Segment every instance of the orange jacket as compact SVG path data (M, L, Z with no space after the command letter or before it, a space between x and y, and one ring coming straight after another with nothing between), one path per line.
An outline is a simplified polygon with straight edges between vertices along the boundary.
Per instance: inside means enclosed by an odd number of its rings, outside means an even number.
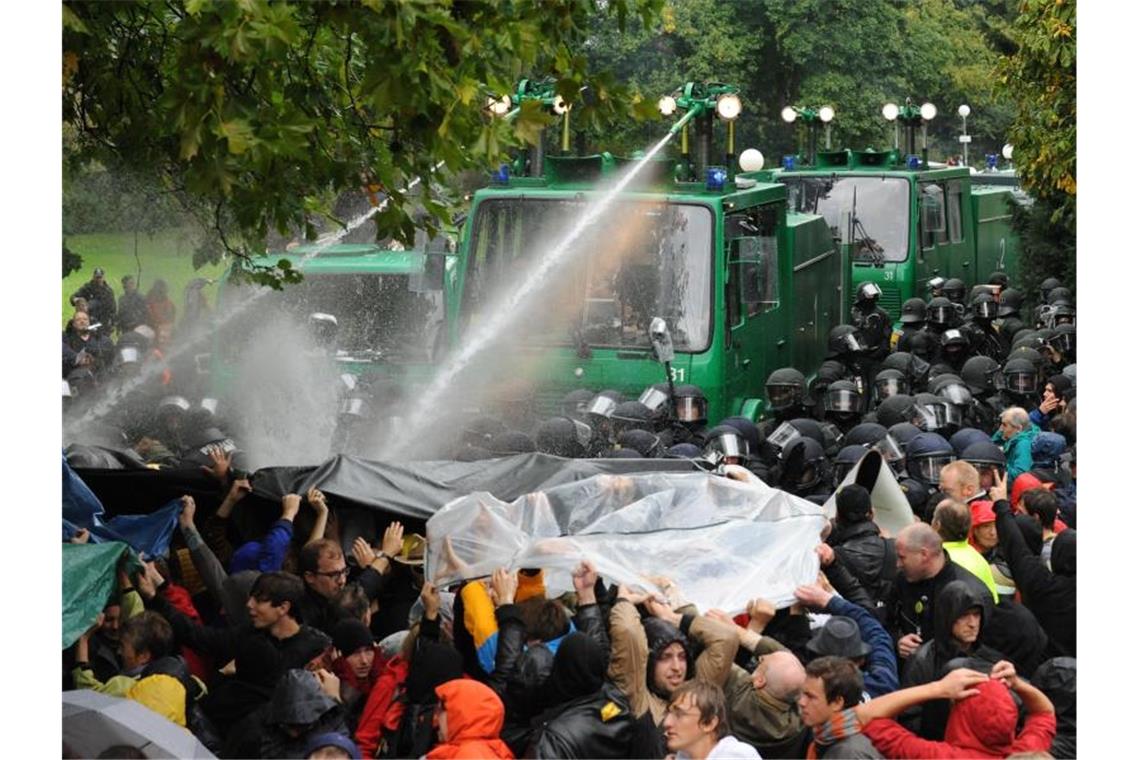
M504 722L505 712L502 702L490 687L471 679L456 679L442 684L435 690L446 713L447 740L429 751L426 756L430 760L455 758L493 760L515 758L510 749L499 737Z

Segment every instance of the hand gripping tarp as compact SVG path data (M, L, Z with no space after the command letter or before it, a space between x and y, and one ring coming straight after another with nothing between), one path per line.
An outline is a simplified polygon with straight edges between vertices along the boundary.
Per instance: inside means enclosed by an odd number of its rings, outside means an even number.
M81 634L93 625L99 613L103 610L115 588L117 566L123 555L131 553L129 547L120 541L94 544L62 544L62 649L71 646Z
M130 545L135 551L150 557L165 556L169 549L169 543L181 509L180 501L172 500L156 511L140 515L119 515L108 520L104 519L104 508L101 502L79 476L75 473L64 458L62 478L62 512L63 538L67 540L83 527L90 532L89 542L121 541Z
M716 608L732 613L744 610L749 599L763 597L782 607L793 603L795 586L815 582L820 567L814 550L826 521L821 507L752 479L745 483L710 474L650 473L625 475L601 475L528 494L506 503L482 491L450 501L427 522L428 576L439 585L489 575L498 567L518 568L539 567L546 569L548 590L570 589L569 575L584 558L591 561L605 581L656 590L651 576L666 576L676 584L682 596L703 611Z

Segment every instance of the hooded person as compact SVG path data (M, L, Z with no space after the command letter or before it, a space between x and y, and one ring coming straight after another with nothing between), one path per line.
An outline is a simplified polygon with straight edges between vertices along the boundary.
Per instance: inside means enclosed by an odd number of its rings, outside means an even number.
M1057 732L1049 751L1055 758L1077 758L1077 660L1072 657L1055 657L1044 662L1035 672L1031 680L1032 684L1046 695L1053 704L1057 721Z
M899 691L854 707L854 716L864 734L886 758L1004 758L1019 753L1046 752L1051 745L1056 731L1056 719L1052 703L1040 690L1007 669L1005 678L998 678L964 668L953 671L939 681ZM943 740L929 740L918 737L890 718L909 707L931 699L953 699ZM1022 701L1028 713L1022 729L1018 733L1019 711L1010 693L1011 689Z
M543 697L545 708L531 723L533 731L526 756L542 758L621 758L647 756L641 748L649 738L645 736L644 723L634 719L623 693L605 680L607 653L594 639L576 631L565 638L555 657L552 672L545 685Z
M453 679L434 688L441 707L438 712L440 742L425 755L430 760L448 760L452 758L497 760L515 758L510 749L499 737L504 721L504 704L489 686L470 679Z
M976 588L959 581L953 581L944 587L935 600L934 637L923 644L907 661L902 676L902 687L907 687L935 681L944 675L948 664L956 658L967 657L976 663L984 663L988 667L1004 659L1002 653L982 643L982 636L987 617L992 609L979 594ZM940 739L943 735L950 706L946 700L933 700L925 703L918 709L904 715L899 721L923 737L929 739Z
M244 738L236 735L242 731L232 731L233 727L242 725L242 719L266 705L273 696L275 684L283 672L281 656L277 649L267 640L257 637L242 639L237 646L234 660L235 668L233 674L220 676L211 683L209 690L200 703L204 712L213 723L224 743L223 756L230 757L243 756L259 749L256 745L244 753L238 746Z
M317 675L305 670L293 669L285 672L277 684L266 710L260 748L260 756L280 758L293 757L304 757L302 753L311 738L316 735L332 732L348 736L348 731L345 725L343 708L323 691Z

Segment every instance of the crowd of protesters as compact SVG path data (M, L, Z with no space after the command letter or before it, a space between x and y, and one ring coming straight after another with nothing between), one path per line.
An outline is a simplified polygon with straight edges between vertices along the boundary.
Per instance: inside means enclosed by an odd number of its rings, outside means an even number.
M822 505L834 495L835 514L816 549L822 571L816 583L795 588L796 604L780 609L758 597L740 614L696 609L669 578L647 579L645 588L612 584L585 561L573 575L573 593L548 595L543 568L505 570L442 590L423 577L424 540L395 521L345 547L337 516L318 489L283 497L278 518L259 535L239 535L231 518L251 487L223 447L206 447L201 463L225 494L219 509L203 517L187 495L170 557L150 559L135 577L119 572L117 593L94 626L65 655L65 688L90 688L138 700L189 730L220 757L675 758L1075 757L1076 747L1076 348L1072 294L1054 280L1044 281L1034 310L1000 273L968 293L962 281L934 282L929 299L911 299L902 306L901 331L894 332L873 283L861 283L849 323L831 330L828 355L810 382L793 367L773 371L765 385L768 410L761 424L736 416L710 424L704 393L694 385L652 385L634 401L611 391L576 390L564 399L562 415L510 430L499 418L479 417L467 423L451 457L468 461L534 451L565 457L671 457L695 460L711 471L739 463L770 485ZM892 536L875 523L876 496L847 475L872 448L887 461L916 521ZM104 298L94 288L76 334Z

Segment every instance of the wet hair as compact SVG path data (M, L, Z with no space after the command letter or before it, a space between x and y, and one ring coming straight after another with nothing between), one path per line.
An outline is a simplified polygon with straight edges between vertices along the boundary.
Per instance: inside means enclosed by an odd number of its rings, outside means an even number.
M715 734L718 741L729 734L729 727L726 701L722 688L714 683L700 679L693 679L685 682L672 692L671 703L676 703L686 696L691 696L694 705L699 711L699 723L708 724L713 718L717 719Z
M136 653L148 652L153 660L166 656L174 650L174 634L170 623L159 613L151 611L146 611L141 614L128 620L124 625L120 635L120 642L129 642Z
M844 709L853 707L861 702L864 685L862 673L852 660L836 656L823 656L810 661L805 668L806 676L822 679L825 699L829 703L838 698L842 699Z
M1028 514L1038 518L1044 528L1051 530L1058 511L1058 503L1056 495L1044 488L1036 488L1028 491L1023 495L1021 503Z
M300 553L299 566L301 573L311 572L315 573L319 571L319 559L323 556L337 557L344 554L341 547L335 540L322 538L305 544Z
M528 636L543 641L548 641L561 637L569 631L569 622L564 608L559 602L541 597L532 597L518 604L519 611L526 628Z
M298 605L304 594L304 585L298 577L292 574L278 571L263 573L258 576L250 589L249 596L260 602L268 601L277 607L286 602L290 602L289 615L295 619L299 619L299 612Z
M932 523L937 523L937 529L939 534L944 541L961 541L966 540L972 523L972 515L969 507L964 503L954 499L945 499L939 503L935 510Z
M366 593L358 583L351 583L342 588L333 598L333 609L340 618L349 618L364 621L370 609L371 603Z

